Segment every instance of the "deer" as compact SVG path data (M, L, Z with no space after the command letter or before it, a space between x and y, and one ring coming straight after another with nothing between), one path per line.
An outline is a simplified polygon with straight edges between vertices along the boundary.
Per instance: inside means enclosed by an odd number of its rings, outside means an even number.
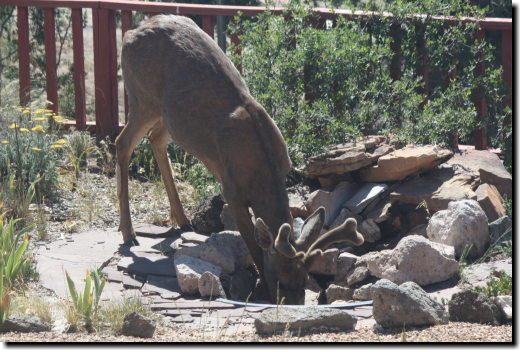
M132 152L142 138L148 136L169 200L171 221L179 226L181 231L190 231L191 224L185 213L176 188L166 146L172 140L186 152L200 160L221 184L222 193L229 206L239 231L250 253L265 291L272 302L291 304L303 304L305 286L308 279L307 267L314 257L333 244L346 242L357 246L364 242L354 219L349 219L339 227L321 234L324 220L324 208L317 209L305 222L300 237L294 236L285 179L291 167L291 161L282 134L268 113L251 95L238 70L213 39L187 17L171 15L157 15L142 22L137 28L126 32L122 43L121 60L124 83L128 96L128 117L126 125L116 139L116 174L120 216L119 229L122 233L124 244L129 246L138 245L130 216L128 188L128 166ZM255 221L251 218L250 209L255 216Z

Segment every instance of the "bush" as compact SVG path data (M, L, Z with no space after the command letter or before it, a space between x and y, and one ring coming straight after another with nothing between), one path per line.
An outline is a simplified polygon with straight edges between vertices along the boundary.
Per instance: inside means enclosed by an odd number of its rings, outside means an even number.
M502 295L512 295L512 279L507 273L503 272L497 277L493 277L487 282L485 287L476 287L473 289L477 292L482 293L490 297L496 297Z
M302 164L306 158L329 145L352 140L360 134L384 133L394 137L398 143L433 143L451 145L457 135L461 143L472 144L472 133L475 127L482 126L488 129L494 146L500 146L507 151L510 144L510 111L504 111L502 101L504 94L500 68L493 55L494 49L491 43L474 41L475 23L447 26L429 16L444 15L483 17L485 11L463 0L429 1L352 2L356 7L379 11L392 11L396 18L374 17L366 21L349 21L338 17L324 28L314 27L314 23L321 23L308 8L293 0L283 16L274 16L268 11L252 19L235 18L235 31L241 35L241 53L232 48L229 53L235 63L242 67L242 74L253 95L276 121L289 147L290 155L294 164ZM420 76L418 43L423 39L429 56L430 79L428 83L429 93L425 97L426 87ZM488 114L485 121L477 123L473 101L478 94L485 94L488 105ZM402 60L396 65L391 39L394 33L401 36ZM488 68L484 76L478 76L474 66L480 52ZM419 23L412 23L406 16L427 12L428 17ZM389 73L392 64L398 68L398 77ZM504 121L502 131L497 131L500 120Z

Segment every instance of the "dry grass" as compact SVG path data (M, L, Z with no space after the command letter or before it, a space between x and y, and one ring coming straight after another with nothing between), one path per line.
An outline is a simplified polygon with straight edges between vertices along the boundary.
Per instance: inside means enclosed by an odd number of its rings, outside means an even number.
M47 324L51 324L53 319L52 318L51 305L46 301L42 298L32 294L30 295L17 295L13 298L11 302L10 313L11 316L35 316L39 318L42 322Z

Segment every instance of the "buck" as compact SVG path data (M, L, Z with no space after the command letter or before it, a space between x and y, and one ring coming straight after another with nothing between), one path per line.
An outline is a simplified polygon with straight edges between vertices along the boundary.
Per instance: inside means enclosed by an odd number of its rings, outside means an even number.
M176 189L166 148L171 139L187 152L199 159L221 184L223 193L271 300L291 304L303 304L304 288L308 278L307 267L314 257L334 243L345 242L360 245L363 241L352 218L341 226L320 236L325 209L320 208L305 222L301 236L294 238L285 178L291 166L289 155L280 131L263 107L254 100L236 68L212 39L189 18L170 15L160 15L143 22L137 29L128 31L125 35L122 48L122 68L129 106L128 122L116 140L117 164L117 182L120 212L120 230L127 245L138 245L130 216L128 189L128 167L131 155L141 138L148 135L169 199L172 220L185 230L190 228L190 222L185 214ZM256 218L255 224L251 219L250 208Z

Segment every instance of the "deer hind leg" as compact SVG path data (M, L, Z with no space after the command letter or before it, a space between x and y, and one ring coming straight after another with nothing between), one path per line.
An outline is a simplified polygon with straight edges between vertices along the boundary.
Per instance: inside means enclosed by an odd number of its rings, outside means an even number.
M177 223L182 230L192 230L189 220L185 214L175 184L170 163L167 152L167 146L171 139L171 137L168 131L161 122L154 126L149 136L154 156L159 168L167 193L170 205L171 214L170 215L171 221Z
M116 140L116 147L117 163L116 168L117 190L120 212L120 222L119 229L122 233L124 242L128 244L138 244L137 240L135 239L136 235L133 228L130 213L128 183L128 168L131 156L133 151L139 142L147 133L155 121L145 120L139 120L137 115L133 115L132 108L129 112L128 122Z

